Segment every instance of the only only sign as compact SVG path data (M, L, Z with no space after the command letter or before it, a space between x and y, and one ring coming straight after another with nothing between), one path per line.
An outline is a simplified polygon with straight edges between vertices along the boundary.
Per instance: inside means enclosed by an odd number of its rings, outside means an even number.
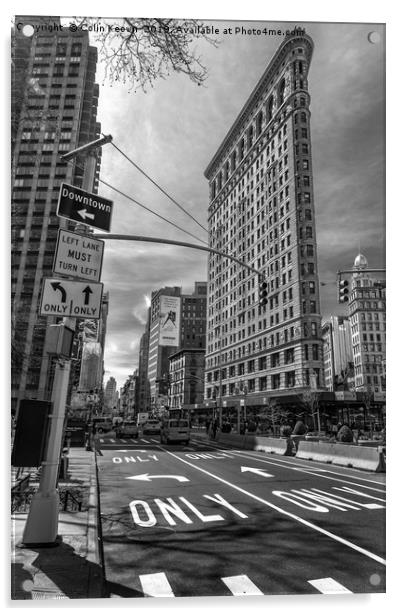
M103 231L110 231L113 202L110 200L68 184L63 182L60 186L59 198L57 210L57 215L73 221L82 223Z
M45 278L43 282L43 287L40 308L40 316L51 316L85 318L99 319L100 315L103 287L103 283L92 283L51 278Z
M83 235L59 228L57 246L53 266L53 273L65 275L96 282L100 280L104 248L104 242L91 236Z

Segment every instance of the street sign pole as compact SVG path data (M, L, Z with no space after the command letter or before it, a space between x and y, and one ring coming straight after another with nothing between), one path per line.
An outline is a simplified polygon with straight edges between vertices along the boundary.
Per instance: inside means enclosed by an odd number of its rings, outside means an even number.
M59 357L56 364L52 393L53 410L50 420L50 431L45 460L42 465L42 471L39 489L32 499L22 539L22 545L44 545L51 546L57 544L59 510L58 473L61 455L63 431L70 373L71 360L62 361ZM83 190L88 190L92 189L95 165L86 158ZM63 318L63 325L76 331L76 318Z
M68 389L70 369L70 361L59 361L56 366L52 397L53 406L50 425L50 430L45 461L42 464L42 470L39 489L33 496L21 543L26 546L44 544L49 545L57 545L59 505L59 494L57 489L59 465L65 414L65 408Z

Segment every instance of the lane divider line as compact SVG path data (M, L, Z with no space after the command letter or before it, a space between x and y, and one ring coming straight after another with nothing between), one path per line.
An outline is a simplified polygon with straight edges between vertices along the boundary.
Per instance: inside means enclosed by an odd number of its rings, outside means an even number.
M350 590L345 587L332 578L328 577L330 578L325 578L313 580L309 580L308 583L310 584L318 590L323 594L354 594Z
M159 573L139 575L139 576L143 592L145 596L156 597L173 597L175 596L164 572Z
M284 465L291 466L300 466L300 468L309 468L317 472L321 472L335 474L339 475L343 477L358 479L364 481L375 484L385 486L384 482L377 481L363 477L358 477L354 476L341 472L337 472L329 468L323 469L310 467L306 466L306 462L293 457L290 459L283 459L282 462ZM203 442L203 445L212 449L220 449L224 451L230 451L235 452L242 453L242 450L234 449L228 446L220 445L216 444L215 446L205 442ZM268 452L253 450L248 450L250 454L254 454L258 460ZM197 439L192 439L201 445L202 441L197 441ZM339 471L341 471L341 468L337 467Z
M185 464L217 480L218 481L227 485L233 489L244 494L249 497L265 505L281 514L286 516L300 523L305 526L326 536L333 540L346 546L364 555L381 564L385 565L386 561L381 557L352 542L326 530L290 512L286 511L274 504L224 479L181 458L172 452L158 445L158 448Z
M327 470L316 469L315 472L308 470L307 468L290 466L288 465L294 462L268 460L260 455L251 455L259 452L251 452L246 454L238 450L233 450L229 448L225 449L215 447L208 445L211 450L227 453L229 451L235 456L242 457L251 460L260 461L266 464L287 468L308 474L317 476L339 482L346 483L385 494L385 485L380 482L358 477L346 475L342 473L337 473ZM339 475L342 477L348 477L362 481L373 483L377 485L382 485L384 489L375 488L368 485L364 485L353 482L346 479L340 479L330 476L329 473ZM325 476L318 474L320 473L325 473ZM262 455L265 452L261 452Z
M234 576L222 578L221 579L231 592L234 596L253 595L263 595L264 593L250 580L248 576L244 575L237 575L239 576Z

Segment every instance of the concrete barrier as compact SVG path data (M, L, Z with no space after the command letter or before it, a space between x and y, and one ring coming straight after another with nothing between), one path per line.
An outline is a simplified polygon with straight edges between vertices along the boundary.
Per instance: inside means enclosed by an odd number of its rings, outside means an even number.
M353 445L338 443L329 443L319 442L301 441L298 446L296 457L298 458L316 461L336 464L342 466L346 466L376 472L385 472L385 461L383 452L379 447L378 449Z
M218 442L225 445L249 450L262 451L269 453L273 453L281 455L293 455L293 444L291 438L279 438L259 436L252 434L243 435L219 433L217 437Z

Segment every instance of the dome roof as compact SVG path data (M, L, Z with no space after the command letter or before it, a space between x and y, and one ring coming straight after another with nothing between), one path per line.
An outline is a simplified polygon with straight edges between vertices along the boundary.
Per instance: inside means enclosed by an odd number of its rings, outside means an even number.
M354 267L357 268L367 268L368 266L368 262L366 257L361 253L359 253L355 259L354 263Z

